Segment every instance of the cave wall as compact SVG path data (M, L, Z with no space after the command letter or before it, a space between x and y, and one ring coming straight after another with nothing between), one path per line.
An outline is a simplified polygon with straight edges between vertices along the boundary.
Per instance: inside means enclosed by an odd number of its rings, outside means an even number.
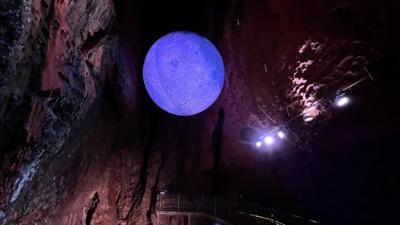
M46 215L57 207L63 198L64 185L61 177L55 177L52 170L52 163L62 163L59 156L72 156L74 143L70 143L70 147L66 148L69 138L75 136L85 120L90 117L91 110L98 102L103 93L108 74L110 74L115 63L115 49L117 37L111 30L114 29L115 13L112 1L58 1L36 0L34 1L1 1L1 58L0 129L0 157L1 161L0 174L1 183L0 190L0 201L1 207L0 220L2 224L20 224L45 223L46 219L41 215Z
M312 139L322 137L315 134L315 124L308 125L296 120L292 125L294 140L272 154L254 151L253 140L257 133L269 129L299 113L315 101L366 75L364 68L380 61L389 43L393 43L396 37L386 38L391 27L381 26L393 18L385 13L393 5L353 0L339 1L246 1L240 0L222 1L196 1L184 4L180 1L162 2L155 10L153 2L144 1L74 0L1 1L1 31L0 123L0 224L149 224L156 219L152 214L157 190L169 190L215 194L214 180L218 180L218 195L234 199L241 194L287 211L299 212L327 220L335 224L362 223L365 219L339 218L318 208L329 206L341 207L325 196L332 192L331 181L318 179L328 173L335 177L336 172L324 168L324 163L329 161L329 157L314 157L325 153L312 151ZM194 117L178 118L161 111L151 101L144 89L141 74L141 66L148 47L161 35L174 30L192 30L205 36L214 42L223 56L226 72L225 87L217 102L206 111ZM213 132L218 126L218 112L222 107L225 113L222 137L223 143L218 177L213 176ZM328 124L333 112L321 107L318 111L322 122ZM330 163L333 168L343 162L338 156L337 163ZM347 216L342 209L333 208ZM309 163L311 155L315 163ZM360 166L360 171L369 164Z

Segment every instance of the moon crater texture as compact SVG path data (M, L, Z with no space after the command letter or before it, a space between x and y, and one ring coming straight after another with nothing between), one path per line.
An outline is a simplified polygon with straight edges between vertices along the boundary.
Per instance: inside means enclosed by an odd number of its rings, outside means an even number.
M221 92L224 82L224 67L222 58L215 46L207 39L195 33L182 31L183 32L173 32L166 35L157 40L151 47L146 56L143 68L143 76L145 87L151 98L160 108L172 114L180 116L188 116L197 114L203 111L213 104Z

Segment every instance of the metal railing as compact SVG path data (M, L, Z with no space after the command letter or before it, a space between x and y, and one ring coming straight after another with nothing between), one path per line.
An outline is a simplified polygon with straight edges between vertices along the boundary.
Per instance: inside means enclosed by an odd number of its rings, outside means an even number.
M299 216L282 213L276 210L258 205L242 201L240 203L216 197L214 197L198 194L183 194L162 192L157 195L156 211L171 212L185 212L192 213L194 212L206 214L227 221L243 224L247 224L246 221L259 221L255 224L282 225L289 224L304 225L313 225L320 224L316 221L307 219Z
M198 212L207 214L216 217L225 219L230 218L236 215L236 210L232 210L236 207L229 203L225 200L220 198L202 195L196 194L159 194L157 197L156 211L166 211L189 212Z

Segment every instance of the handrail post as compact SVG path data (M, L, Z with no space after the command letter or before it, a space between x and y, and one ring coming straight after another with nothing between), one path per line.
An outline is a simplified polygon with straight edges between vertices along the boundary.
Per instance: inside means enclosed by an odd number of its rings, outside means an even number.
M178 192L178 211L180 211L180 197Z

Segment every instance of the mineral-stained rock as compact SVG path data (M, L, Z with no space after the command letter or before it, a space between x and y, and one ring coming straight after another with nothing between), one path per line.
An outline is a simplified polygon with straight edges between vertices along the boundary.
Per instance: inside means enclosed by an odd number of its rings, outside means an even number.
M0 40L1 45L0 112L0 147L1 173L0 202L2 215L0 221L5 224L19 224L46 223L42 213L46 211L53 211L61 199L63 185L58 187L58 177L43 176L50 161L61 154L67 140L72 134L73 127L79 125L83 119L88 117L89 109L96 105L96 100L101 94L107 75L115 63L116 36L111 33L115 16L113 2L104 0L93 1L47 0L26 0L22 1L1 1L0 6L2 26Z

